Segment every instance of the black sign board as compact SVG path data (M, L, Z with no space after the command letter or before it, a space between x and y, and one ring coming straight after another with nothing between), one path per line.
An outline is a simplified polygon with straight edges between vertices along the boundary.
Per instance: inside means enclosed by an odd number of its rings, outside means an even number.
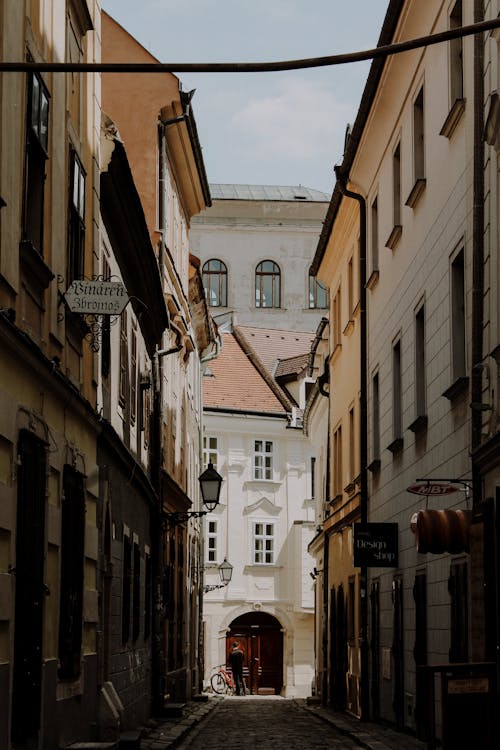
M354 523L354 567L364 566L371 567L398 567L398 523Z

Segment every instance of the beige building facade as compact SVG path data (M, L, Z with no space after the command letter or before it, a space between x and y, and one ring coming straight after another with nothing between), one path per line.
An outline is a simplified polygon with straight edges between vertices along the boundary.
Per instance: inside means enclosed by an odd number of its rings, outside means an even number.
M359 445L360 519L368 524L393 524L397 532L397 557L383 566L372 559L354 571L361 587L355 593L360 620L354 619L354 636L360 644L359 714L385 720L424 739L435 736L473 742L478 723L469 728L457 718L441 723L440 665L448 665L450 673L473 675L476 662L489 662L490 676L495 668L493 609L498 598L498 577L493 560L498 540L493 540L496 464L492 452L496 433L490 376L495 354L496 266L497 213L496 100L498 50L495 36L488 32L418 49L372 63L357 118L346 134L346 149L311 272L327 283L342 272L342 260L352 247L359 246L359 357L360 394ZM420 37L495 17L499 8L459 2L390 2L381 32L379 45ZM331 671L324 700L336 703L335 643L327 628ZM335 424L330 425L332 475L330 505L335 499ZM341 383L330 382L331 414L338 398L349 404ZM335 330L335 288L331 287L331 327ZM330 623L336 614L332 597L325 615ZM342 360L349 336L341 324ZM335 332L332 333L331 377L335 367ZM337 565L349 575L352 556ZM492 727L481 721L485 738ZM459 662L470 664L460 673Z
M65 305L63 296L74 279L97 273L95 250L99 220L98 205L99 187L97 158L100 134L100 92L97 78L76 74L72 77L38 71L2 74L1 94L0 363L0 685L1 700L0 746L55 748L85 733L89 721L96 722L98 606L97 576L98 564L98 521L96 377L96 356L89 345L87 325ZM100 60L99 2L68 1L65 13L59 13L59 3L7 2L0 4L1 53L4 60L43 62L71 59L88 63Z

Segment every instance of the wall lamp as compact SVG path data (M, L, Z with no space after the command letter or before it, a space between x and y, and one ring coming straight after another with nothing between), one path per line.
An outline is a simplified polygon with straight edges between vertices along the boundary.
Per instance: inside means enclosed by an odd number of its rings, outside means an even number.
M184 522L191 518L198 518L214 510L219 503L221 487L223 479L219 473L215 470L212 463L209 463L205 471L199 476L199 480L203 504L206 506L207 510L193 511L184 511L163 513L163 518L171 525L176 525Z
M207 593L214 590L225 587L228 585L232 578L233 566L224 557L224 561L220 565L218 569L221 582L220 584L206 585L203 588L203 592Z

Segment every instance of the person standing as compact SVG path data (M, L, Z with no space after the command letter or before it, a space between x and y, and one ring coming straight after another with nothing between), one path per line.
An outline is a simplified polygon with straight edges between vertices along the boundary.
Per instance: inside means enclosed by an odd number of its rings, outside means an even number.
M243 669L244 653L239 647L239 642L235 641L233 644L231 653L229 655L229 661L231 668L236 689L236 694L245 696L245 686L243 678Z

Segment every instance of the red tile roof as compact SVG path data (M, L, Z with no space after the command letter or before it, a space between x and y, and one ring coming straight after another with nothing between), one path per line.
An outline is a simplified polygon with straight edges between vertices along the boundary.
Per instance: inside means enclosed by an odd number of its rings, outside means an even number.
M282 415L286 415L286 409L266 382L264 378L248 358L233 335L225 332L222 336L223 346L217 358L209 362L203 381L203 402L205 408L217 408L232 409L240 411L278 413Z
M275 329L271 329L248 326L238 326L237 331L242 334L250 346L269 371L273 375L278 360L286 359L309 353L315 336L314 332L303 332Z

